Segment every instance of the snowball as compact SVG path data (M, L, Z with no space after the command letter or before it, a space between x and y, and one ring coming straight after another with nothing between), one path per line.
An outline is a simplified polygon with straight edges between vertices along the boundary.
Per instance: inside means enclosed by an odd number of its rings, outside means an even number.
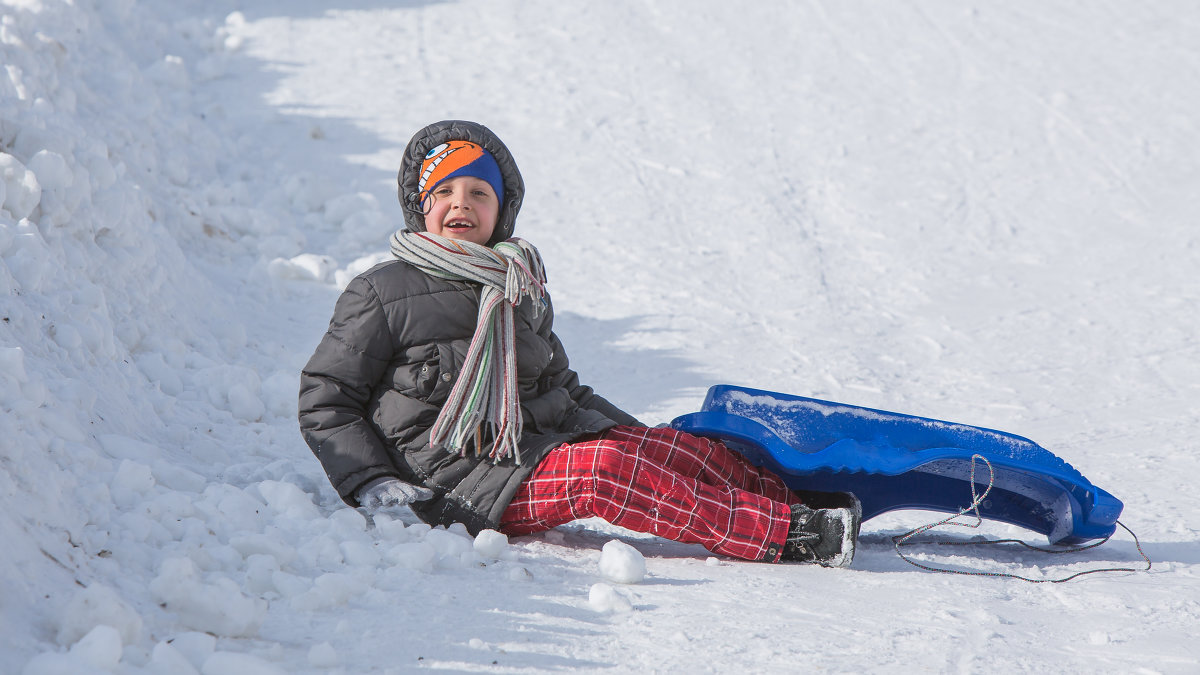
M482 556L490 558L501 559L509 550L509 542L507 536L497 531L488 529L481 532L476 537L474 541L473 547L476 552Z
M143 621L136 611L121 599L114 589L99 583L95 583L78 593L66 606L64 619L60 625L56 640L61 646L74 643L99 625L106 625L117 631L124 645L138 642L143 626Z
M338 663L338 657L336 651L330 643L326 642L322 642L311 647L307 657L309 665L315 668L325 669L334 668Z
M595 583L589 591L589 606L595 611L603 613L613 612L618 613L632 611L632 605L629 600L610 585L603 583Z
M601 557L599 563L599 570L602 576L608 580L618 583L630 584L639 583L644 579L646 572L645 560L641 553L631 546L618 540L611 540L603 546Z
M177 613L182 624L195 630L228 636L251 636L257 633L260 624L266 613L267 604L264 600L246 597L231 580L219 576L211 583L202 582L195 564L187 558L168 558L163 561L160 573L150 584L150 590L162 603L166 610Z
M213 654L205 663L201 671L202 675L287 675L286 671L272 664L252 655L221 651Z

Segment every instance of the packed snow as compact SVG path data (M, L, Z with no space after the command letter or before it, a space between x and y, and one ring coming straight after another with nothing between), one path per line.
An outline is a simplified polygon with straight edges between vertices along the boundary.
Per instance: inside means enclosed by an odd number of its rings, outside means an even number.
M0 0L0 671L18 673L220 674L462 672L1019 671L1196 673L1200 668L1200 502L1193 481L1200 477L1200 121L1200 9L1191 3L975 2L728 3L721 0L422 2ZM405 142L422 125L447 117L479 120L513 150L529 189L517 230L545 255L560 335L585 382L651 425L699 409L708 386L724 382L1009 431L1047 447L1125 503L1123 518L1154 562L1151 571L1099 573L1060 585L930 573L900 559L891 539L938 516L901 511L866 522L852 568L747 563L589 520L525 538L425 526L404 510L368 516L341 503L296 429L297 374L324 331L340 287L387 255L387 236L402 223L393 182ZM1144 568L1133 540L1121 530L1108 544L1061 557L1010 547L907 547L904 554L926 565L1055 579L1090 568ZM1038 536L991 522L976 533L931 531L930 541Z

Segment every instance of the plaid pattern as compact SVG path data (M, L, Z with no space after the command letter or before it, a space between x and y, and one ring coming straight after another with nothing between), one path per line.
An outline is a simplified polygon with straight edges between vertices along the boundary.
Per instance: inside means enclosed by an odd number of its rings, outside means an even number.
M699 543L713 552L747 560L778 561L790 522L790 504L798 501L779 477L768 470L754 466L719 442L670 429L621 426L611 429L596 440L562 445L550 452L522 485L502 516L500 530L511 535L530 534L583 518L598 516L617 526L687 543Z

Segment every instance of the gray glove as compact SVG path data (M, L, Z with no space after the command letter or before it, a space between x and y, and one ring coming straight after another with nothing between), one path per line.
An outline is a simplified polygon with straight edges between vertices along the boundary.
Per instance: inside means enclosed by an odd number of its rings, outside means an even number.
M398 479L389 477L382 477L374 480L359 489L356 496L361 506L371 511L409 505L411 503L429 500L435 496L433 491L427 488L407 483Z

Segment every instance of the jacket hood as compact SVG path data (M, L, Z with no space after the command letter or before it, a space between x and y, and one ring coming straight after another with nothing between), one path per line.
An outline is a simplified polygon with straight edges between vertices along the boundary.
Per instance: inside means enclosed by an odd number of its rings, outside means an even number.
M443 120L429 125L417 132L409 142L405 150L398 175L398 196L403 208L404 221L407 229L414 232L425 232L424 215L421 206L418 187L422 163L430 150L444 143L455 140L465 140L482 146L494 157L500 168L504 187L504 202L500 206L496 227L488 246L512 237L515 227L515 221L523 200L524 186L522 177L508 149L496 135L481 124L462 120Z

